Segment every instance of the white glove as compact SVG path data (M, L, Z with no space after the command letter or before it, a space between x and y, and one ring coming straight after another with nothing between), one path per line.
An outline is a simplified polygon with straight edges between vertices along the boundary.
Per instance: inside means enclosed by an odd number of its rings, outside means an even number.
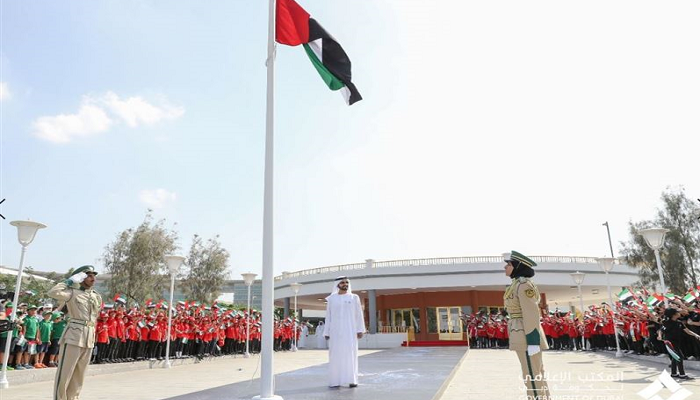
M529 356L533 356L540 352L540 346L538 345L528 345L527 348L527 353Z
M84 272L81 272L74 275L69 278L73 283L82 283L87 276L88 275Z

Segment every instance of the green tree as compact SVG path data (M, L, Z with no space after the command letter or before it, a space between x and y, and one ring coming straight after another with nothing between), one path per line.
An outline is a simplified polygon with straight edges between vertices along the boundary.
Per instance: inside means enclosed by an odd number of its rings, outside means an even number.
M120 293L126 296L128 300L142 304L148 298L160 298L169 281L167 267L164 260L164 255L173 253L177 249L176 242L178 236L176 232L165 227L165 219L154 223L149 209L144 220L138 227L128 229L118 234L114 241L106 246L103 257L106 273L111 274L108 284L110 296Z
M646 243L638 231L654 226L670 229L665 238L664 246L660 252L665 283L668 289L677 294L684 294L690 285L697 286L697 273L695 269L700 243L700 224L696 217L698 210L696 206L685 194L684 189L680 188L669 188L661 194L662 207L657 210L656 219L629 223L630 241L622 243L621 253L628 264L639 269L640 282L641 286L650 286L659 283L656 261L653 251Z
M60 274L53 272L44 275L48 279L46 280L37 279L32 267L28 267L26 273L32 275L25 278L23 278L22 288L19 299L21 304L22 302L34 304L40 306L47 303L55 303L55 301L48 296L48 292L61 278Z
M189 300L194 300L203 303L210 303L219 297L222 285L228 277L227 267L228 268L229 253L221 246L218 235L217 237L207 240L205 244L199 235L194 235L192 243L186 263L187 272L180 283L181 287Z
M674 254L669 254L671 258L669 262L677 264L687 271L694 288L698 285L695 267L698 254L698 248L700 245L700 221L696 218L697 208L696 204L685 195L684 189L681 187L673 190L667 190L662 194L662 198L664 207L658 211L657 219L660 225L670 230L665 239L673 245L668 249L674 249Z
M54 272L46 273L42 275L48 279L46 280L38 279L32 267L27 267L23 272L22 282L18 299L19 303L23 303L39 305L55 302L47 294L50 289L55 285L57 281L61 280L61 276ZM0 283L5 285L6 292L14 292L16 281L16 276L10 275L0 275Z

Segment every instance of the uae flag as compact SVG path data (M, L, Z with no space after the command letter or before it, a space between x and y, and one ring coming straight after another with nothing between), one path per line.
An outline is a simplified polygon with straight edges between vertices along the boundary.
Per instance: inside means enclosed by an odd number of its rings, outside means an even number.
M117 303L119 303L126 304L127 300L125 296L124 296L119 293L117 293L114 298L113 301Z
M332 91L340 91L343 95L347 104L351 105L362 99L351 79L351 63L346 53L337 41L315 20L293 0L277 0L276 13L276 41L281 44L295 46L302 44L309 58L325 83Z
M633 294L627 289L629 288L624 288L622 292L618 294L619 299L621 302L625 302L633 298Z
M663 300L659 300L656 296L652 295L650 295L645 301L648 307L653 307L660 303Z
M690 292L684 296L683 299L685 303L692 303L696 298L696 296L691 292Z

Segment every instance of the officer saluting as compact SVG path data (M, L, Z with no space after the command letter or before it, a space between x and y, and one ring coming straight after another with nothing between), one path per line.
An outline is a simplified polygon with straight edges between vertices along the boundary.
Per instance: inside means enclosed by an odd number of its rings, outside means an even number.
M520 253L513 251L504 254L505 272L512 280L511 284L506 290L504 296L504 305L510 317L508 324L509 342L509 349L517 353L521 366L523 378L528 392L527 399L540 400L550 400L548 387L544 375L541 350L548 348L545 336L540 323L540 310L539 306L540 294L537 288L530 278L535 274L533 268L537 263Z
M50 289L48 295L67 307L67 324L59 342L60 350L60 361L57 369L54 387L54 400L64 400L78 398L82 387L83 381L95 342L95 327L102 303L102 298L93 288L97 273L92 265L84 265L74 271L74 275Z

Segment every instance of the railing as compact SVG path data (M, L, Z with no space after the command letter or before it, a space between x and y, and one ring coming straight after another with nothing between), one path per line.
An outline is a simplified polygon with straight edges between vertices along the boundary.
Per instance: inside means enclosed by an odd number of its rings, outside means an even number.
M326 273L343 271L360 269L364 269L367 265L364 263L356 263L354 264L350 264L331 266L304 270L291 273L286 273L282 275L275 277L275 280L279 280L289 278Z
M454 265L467 264L503 263L503 256L470 256L468 257L457 257L435 258L394 260L375 262L370 261L363 263L359 263L331 266L309 269L285 274L273 278L277 281L290 278L296 278L311 275L362 269L369 267L374 268L387 268L400 267ZM571 263L598 264L596 257L565 256L532 256L531 259L538 263Z
M378 333L405 333L408 331L409 327L401 326L383 326L378 328Z
M474 257L458 257L438 258L418 259L396 260L376 262L372 266L376 268L393 267L425 266L446 265L464 264L485 263L503 263L503 256L476 256Z

